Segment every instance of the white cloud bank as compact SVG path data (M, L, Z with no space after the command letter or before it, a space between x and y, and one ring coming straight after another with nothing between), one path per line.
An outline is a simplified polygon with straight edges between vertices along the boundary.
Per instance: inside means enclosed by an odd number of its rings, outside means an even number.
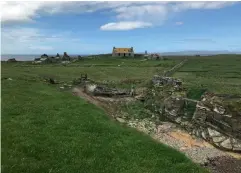
M72 33L68 32L55 33L48 31L42 30L35 28L23 28L19 27L11 28L7 27L9 28L2 28L1 39L1 44L2 42L1 49L2 53L18 53L23 54L27 53L31 54L40 53L44 51L50 51L56 49L56 45L57 46L62 43L70 44L74 42L79 42L80 44L80 40L75 38L74 37Z
M5 27L10 23L12 27L15 23L26 22L35 22L37 18L44 15L47 16L66 13L91 13L99 11L105 11L109 14L114 15L114 19L112 15L111 18L114 21L101 25L99 30L108 31L123 31L151 27L158 25L162 25L168 18L170 15L184 11L189 10L204 9L208 10L213 9L219 9L239 2L163 2L152 2L148 1L144 2L113 2L100 1L96 2L92 1L86 2L74 2L60 1L56 2L50 1L8 2L1 1L0 4L1 21L2 25L1 38L2 46L1 48L3 53L26 53L26 49L30 51L29 53L35 53L44 51L56 50L56 45L60 45L62 41L66 44L70 44L74 42L80 42L74 38L74 36L69 33L50 33L44 30L40 30L36 28L21 28ZM177 22L176 25L184 24L181 22Z
M111 22L114 23L121 23L125 22L128 26L132 21L136 21L146 23L151 23L153 25L160 25L167 19L170 14L187 10L204 9L219 9L239 2L226 2L222 1L218 2L212 2L208 1L200 2L153 2L149 1L143 2L118 2L110 1L112 2L100 1L79 2L71 1L73 2L60 1L56 2L50 1L34 1L24 2L18 1L20 2L0 2L1 10L1 23L16 22L27 22L32 21L39 16L43 15L52 15L60 13L89 13L98 11L102 10L106 10L115 14L116 21ZM99 28L101 28L109 24L105 24ZM115 28L119 30L115 25L111 25Z
M110 23L106 24L100 27L101 30L107 30L105 31L112 30L130 30L139 28L143 28L153 26L151 25L153 24L149 23L134 21L126 21L128 22L122 21L124 22Z

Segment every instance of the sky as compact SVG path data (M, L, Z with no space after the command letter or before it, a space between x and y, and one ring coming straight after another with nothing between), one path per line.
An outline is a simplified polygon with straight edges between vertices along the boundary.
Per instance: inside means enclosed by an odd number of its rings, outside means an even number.
M53 54L67 52L70 54L88 54L111 53L113 47L133 47L135 52L164 52L187 51L197 50L220 51L241 51L241 2L210 1L202 2L193 1L177 2L157 2L145 1L139 2L89 1L63 1L55 2L51 1L7 2L1 1L1 54Z

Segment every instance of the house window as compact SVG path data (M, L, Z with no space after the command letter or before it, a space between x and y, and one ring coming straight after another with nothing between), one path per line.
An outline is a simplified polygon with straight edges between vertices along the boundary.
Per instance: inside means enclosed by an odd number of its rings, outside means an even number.
M120 53L118 53L118 56L120 56Z
M129 56L131 56L131 53L129 53Z
M125 58L125 54L124 52L124 56Z

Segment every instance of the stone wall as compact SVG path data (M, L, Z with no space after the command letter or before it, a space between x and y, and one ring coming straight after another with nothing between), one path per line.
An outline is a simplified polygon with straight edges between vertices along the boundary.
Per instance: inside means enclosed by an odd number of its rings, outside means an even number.
M202 138L217 147L221 149L226 150L237 152L241 152L241 97L221 97L220 95L216 95L212 93L206 93L202 96L201 101L197 101L185 98L185 90L182 86L182 82L180 80L168 77L154 76L152 80L153 86L149 95L149 97L146 101L152 99L151 106L158 112L160 116L163 116L170 121L174 122L182 126L191 133L196 136ZM190 116L190 112L188 112L187 106L188 102L193 102L195 106L195 110Z
M196 110L192 119L195 126L193 133L201 137L216 146L226 150L231 150L241 152L241 99L225 99L221 97L216 96L210 93L207 93L202 96L202 100L197 103Z
M166 71L165 72L163 75L164 76L171 76L173 74L183 66L187 61L187 59L184 59L183 61L176 65L172 68L170 70Z

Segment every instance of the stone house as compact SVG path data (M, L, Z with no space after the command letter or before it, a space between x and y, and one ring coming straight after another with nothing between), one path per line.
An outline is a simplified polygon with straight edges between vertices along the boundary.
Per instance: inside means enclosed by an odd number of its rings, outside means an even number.
M129 48L119 48L113 47L112 56L117 57L117 56L120 57L134 57L134 51L133 47Z
M8 62L16 62L18 61L14 58L11 58L6 61Z

